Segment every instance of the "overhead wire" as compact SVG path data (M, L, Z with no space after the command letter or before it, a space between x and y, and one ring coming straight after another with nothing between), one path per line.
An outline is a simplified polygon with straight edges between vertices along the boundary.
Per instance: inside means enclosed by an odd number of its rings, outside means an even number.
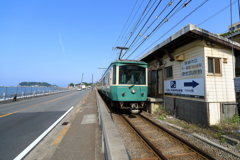
M179 6L179 7L167 20L166 18L166 22L172 17L179 11L182 10L180 9L187 6L187 5L191 0L189 2L185 3L187 0L184 2L184 6ZM157 20L155 19L151 24L143 33L143 36L145 34L148 29L149 27L150 29L150 26ZM167 9L167 7L168 7L172 4L168 4L170 5L167 5L163 11ZM156 17L160 17L160 15L164 12L162 12ZM135 47L133 46L138 45L136 43L132 46Z
M127 28L124 32L122 38L126 37L125 38L126 40L127 36L130 36L129 34L131 34L131 32L126 35L126 33L128 30L128 29L132 23L134 18L135 18L142 5L144 1L145 0L142 0L142 1L135 13L130 22ZM123 43L125 42L119 42L119 44ZM135 23L134 26L136 25ZM126 36L124 36L125 34ZM130 30L131 30L131 29L130 28ZM121 44L121 46L122 46L122 45Z
M142 13L138 19L136 23L131 31L129 36L127 42L125 42L125 44L123 45L125 48L127 43L131 38L139 26L141 22L141 18L142 20L145 13L147 10L147 9L152 1L153 0L150 0L146 6Z
M136 1L131 11L129 16L128 17L127 21L126 21L124 26L119 36L118 37L117 41L115 43L114 47L112 47L112 51L110 55L109 58L110 59L112 59L112 57L111 55L115 55L115 58L113 58L114 59L109 61L114 61L116 59L117 55L118 54L113 54L114 51L116 51L115 47L118 42L119 42L123 32L132 14L138 2L138 0L136 0Z
M204 2L197 7L182 19L175 25L164 34L154 42L147 48L136 57L134 58L136 59L145 52L157 42L168 33L172 30L184 20L188 17L198 9L204 5L208 0L205 0Z
M136 1L133 8L132 9L130 15L128 17L127 22L126 20L125 24L118 38L118 40L120 36L121 37L122 34L131 16L133 12L134 8L135 8L138 1L139 0L136 0ZM118 42L117 40L116 44Z
M227 6L217 12L202 22L197 25L198 26L202 25L204 23L217 15L228 8L229 7L231 6L229 5L227 5ZM237 2L237 0L233 2L232 5Z
M167 21L180 11L180 10L188 5L192 0L190 0L186 3L185 3L187 0L184 2L183 6L179 6L179 7L167 20L166 18Z
M167 8L167 7L171 6L174 1L175 0L171 0L165 7L162 11L162 12L159 13L161 14L158 14L154 21L141 33L141 37L138 37L138 40L137 38L136 42L133 43L132 47L134 47L140 43L138 42L141 38L142 36L146 35L145 34L157 20L161 15Z
M238 0L238 5L239 17L239 22L240 20L240 1L239 3L240 0Z
M152 16L153 14L156 10L162 1L163 0L160 0L156 7L155 8L152 12L150 16L148 18L144 25L142 27L137 34L137 35L129 46L130 49L131 47L134 43L138 37L145 26Z
M143 17L139 24L140 25L146 17L156 2L158 0L155 0L155 3L154 1L152 5L147 12ZM124 45L126 48L126 46L128 42L131 38L130 36ZM130 46L127 47L130 48ZM139 26L138 25L138 27L139 27ZM138 35L138 34L137 33L137 35Z
M127 58L128 59L141 45L154 33L155 33L156 30L160 28L159 27L163 24L161 23L164 23L167 21L164 22L164 21L175 9L181 2L183 0L180 0L174 8L167 14L157 26L153 29L151 33L146 36L145 38L138 46Z
M187 6L185 2L184 5L177 10L168 18L167 18L169 14L170 16L170 12L166 17L166 18L162 19L166 21L165 22L161 21L163 22L163 23L158 25L152 32L151 34L155 33L162 25L166 22L168 22L171 17L173 16L183 8ZM174 7L174 10L177 6L178 5L179 5L181 1ZM193 0L189 0L189 2L187 4L191 2Z
M156 23L156 21L162 14L167 8L167 7L171 6L174 1L175 0L170 0L170 2L168 2L164 9L160 12L160 15L159 13L157 17L147 28L147 30L146 28L142 34L141 32L141 37L147 32L154 23L155 21ZM134 43L133 41L132 44L133 44L132 47L134 47L139 40L141 38L139 37L137 41ZM122 58L129 50L130 52L130 49L126 51L125 54L123 54ZM141 43L140 41L138 44ZM138 37L138 36L139 35L135 36Z

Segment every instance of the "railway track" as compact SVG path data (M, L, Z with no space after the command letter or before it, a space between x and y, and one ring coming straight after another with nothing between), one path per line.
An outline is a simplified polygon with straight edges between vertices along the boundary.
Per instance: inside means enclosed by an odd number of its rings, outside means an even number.
M149 119L141 115L142 114L136 115L129 115L125 114L121 116L126 120L126 121L137 133L152 150L156 156L157 157L153 157L150 159L156 159L154 158L166 160L210 160L217 159L212 156L196 147L186 141L175 134L167 130Z
M173 160L202 159L216 159L221 160L226 159L230 159L234 160L239 158L239 156L230 152L217 147L206 143L196 138L192 137L189 133L185 135L183 132L176 131L171 128L167 129L160 124L153 118L144 112L137 115L132 115L125 111L127 110L120 110L115 107L110 107L111 105L105 101L108 107L107 108L120 134L128 152L132 160L146 160L169 159ZM180 134L179 136L175 135L176 133ZM154 121L153 122L147 122L149 121ZM170 130L173 132L171 134ZM185 138L180 138L180 136ZM128 121L124 120L127 119Z

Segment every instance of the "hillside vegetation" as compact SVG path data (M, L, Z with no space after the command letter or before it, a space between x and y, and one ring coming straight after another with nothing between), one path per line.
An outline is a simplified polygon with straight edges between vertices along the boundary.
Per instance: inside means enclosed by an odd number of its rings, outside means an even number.
M55 86L57 85L52 85L46 82L22 82L18 84L21 86L47 86L45 87L51 86Z

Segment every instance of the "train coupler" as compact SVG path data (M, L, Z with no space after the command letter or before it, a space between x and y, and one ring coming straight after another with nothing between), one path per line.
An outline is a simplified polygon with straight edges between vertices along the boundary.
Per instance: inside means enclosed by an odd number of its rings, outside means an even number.
M131 108L134 109L138 109L138 103L130 103Z

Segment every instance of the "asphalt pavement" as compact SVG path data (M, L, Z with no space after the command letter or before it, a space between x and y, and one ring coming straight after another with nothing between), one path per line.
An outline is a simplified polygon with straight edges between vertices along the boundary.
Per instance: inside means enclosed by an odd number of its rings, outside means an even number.
M34 160L32 159L38 160L42 159L47 160L101 160L105 159L102 149L102 141L101 132L99 124L96 97L96 90L90 90L87 94L74 108L43 140L23 159L28 160ZM84 92L83 90L79 92Z

